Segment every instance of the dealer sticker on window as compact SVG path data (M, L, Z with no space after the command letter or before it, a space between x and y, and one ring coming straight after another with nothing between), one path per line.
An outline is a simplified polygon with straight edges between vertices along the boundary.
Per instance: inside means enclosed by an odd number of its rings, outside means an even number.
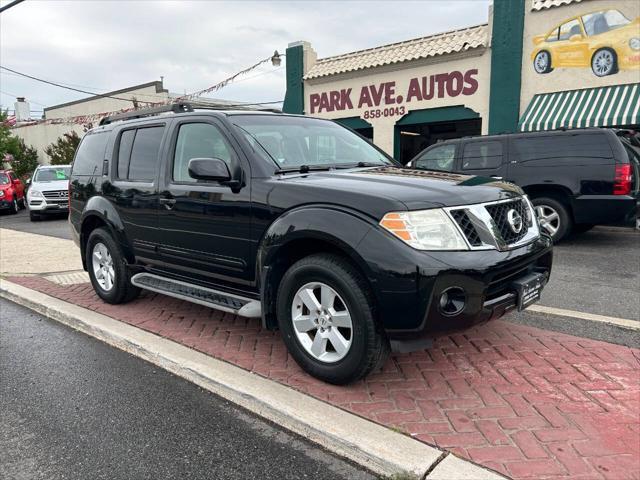
M512 282L518 296L518 312L523 310L540 299L542 290L547 280L547 275L542 273L533 273Z

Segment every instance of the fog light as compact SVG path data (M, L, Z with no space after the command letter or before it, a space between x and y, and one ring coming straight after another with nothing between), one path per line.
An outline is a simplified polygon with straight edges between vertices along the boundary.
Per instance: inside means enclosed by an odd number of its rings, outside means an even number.
M466 301L466 295L464 290L459 287L451 287L442 292L439 302L439 309L444 315L451 316L457 315L464 309Z

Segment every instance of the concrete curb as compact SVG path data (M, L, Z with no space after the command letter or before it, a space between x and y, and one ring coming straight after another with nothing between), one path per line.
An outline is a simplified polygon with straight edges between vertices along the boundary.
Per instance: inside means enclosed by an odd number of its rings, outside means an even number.
M453 478L472 480L492 480L505 479L501 475L330 405L285 386L161 337L95 312L2 279L0 283L0 296L17 303L158 366L318 444L331 452L354 462L376 474L392 476L404 473L412 474L419 478L438 479Z

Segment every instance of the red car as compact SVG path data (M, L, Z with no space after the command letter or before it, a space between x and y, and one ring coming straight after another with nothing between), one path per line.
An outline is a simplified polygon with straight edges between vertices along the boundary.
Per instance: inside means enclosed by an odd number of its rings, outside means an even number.
M21 180L17 177L13 171L9 170L0 170L0 211L7 209L13 214L17 213L19 209L23 209L26 207L25 192L24 186Z

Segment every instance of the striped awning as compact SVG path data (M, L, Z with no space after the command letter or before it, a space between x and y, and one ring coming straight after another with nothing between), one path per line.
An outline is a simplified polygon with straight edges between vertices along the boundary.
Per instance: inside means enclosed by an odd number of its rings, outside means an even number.
M520 120L518 126L520 131L529 131L552 130L562 128L609 127L635 125L640 124L640 83L555 92L535 95Z

